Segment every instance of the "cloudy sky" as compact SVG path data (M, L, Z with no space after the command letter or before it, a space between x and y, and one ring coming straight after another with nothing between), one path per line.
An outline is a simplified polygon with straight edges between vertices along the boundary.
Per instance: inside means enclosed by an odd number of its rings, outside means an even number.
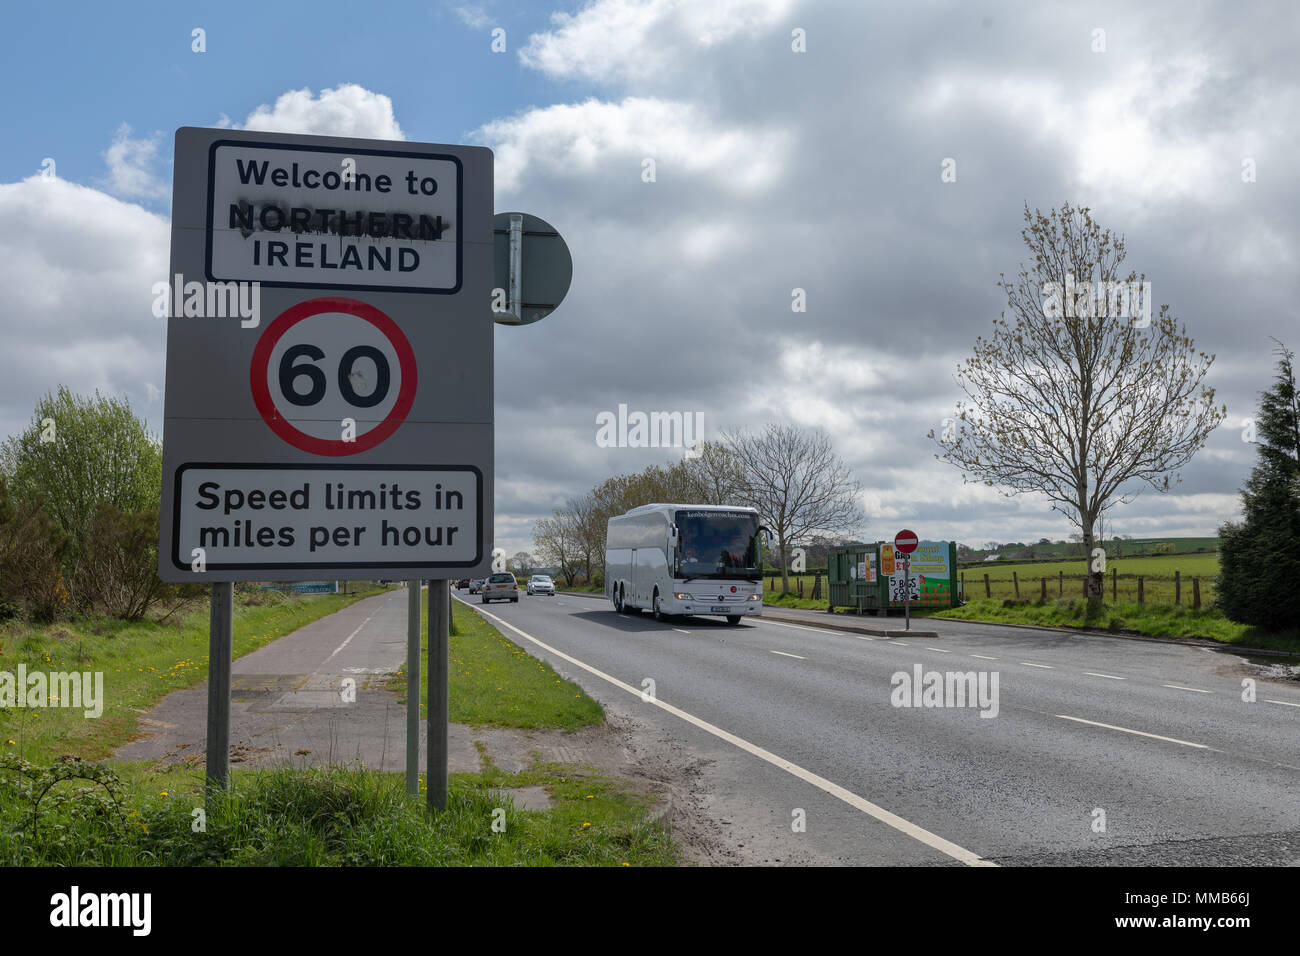
M4 79L11 100L0 119L0 286L8 295L0 317L0 433L24 428L37 398L59 384L125 396L161 432L165 324L151 315L151 286L167 274L173 131L180 126L215 126L490 146L495 152L496 209L534 212L560 229L572 249L576 276L563 308L535 326L499 329L496 338L497 546L530 548L533 521L606 476L672 460L673 450L598 447L596 416L617 409L702 412L706 439L723 428L781 422L824 427L863 483L864 535L887 538L905 524L928 538L982 542L1064 537L1071 529L1040 497L1003 498L936 460L926 434L951 413L959 394L952 373L1004 304L995 281L1023 261L1022 208L1084 202L1103 225L1127 236L1128 260L1216 362L1209 377L1230 415L1170 494L1147 493L1113 512L1114 531L1135 536L1210 534L1239 508L1236 493L1255 456L1240 430L1272 376L1271 335L1297 346L1297 180L1285 171L1300 153L1300 100L1294 51L1300 7L1273 3L876 3L785 0L596 0L588 2L81 4L48 1L7 10ZM792 290L805 289L806 313L792 312ZM944 160L955 160L956 182L941 181Z

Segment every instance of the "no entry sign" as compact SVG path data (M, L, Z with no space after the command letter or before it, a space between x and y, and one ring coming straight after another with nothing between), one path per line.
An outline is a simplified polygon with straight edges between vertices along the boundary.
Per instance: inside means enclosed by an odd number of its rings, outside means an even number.
M915 533L909 530L904 529L897 534L895 540L894 545L897 550L905 554L910 554L916 550L919 542Z
M492 154L473 147L183 128L176 135L164 436L163 504L159 569L164 580L316 580L334 578L429 578L488 573L492 520L494 323L484 315L493 288Z

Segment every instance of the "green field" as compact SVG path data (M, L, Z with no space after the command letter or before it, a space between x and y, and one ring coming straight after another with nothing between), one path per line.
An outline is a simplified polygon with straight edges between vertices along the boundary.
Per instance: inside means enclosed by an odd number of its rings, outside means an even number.
M1107 602L1138 603L1138 578L1142 579L1144 604L1175 604L1175 571L1181 576L1181 603L1190 606L1193 599L1193 579L1199 579L1202 608L1207 607L1214 602L1215 581L1219 568L1218 555L1213 553L1111 558L1106 563L1104 598ZM999 562L965 568L958 573L959 580L964 579L964 596L969 601L983 598L1040 600L1045 578L1048 599L1082 597L1088 565L1083 559L1062 562L1006 564ZM985 574L989 580L988 595L985 590ZM1019 595L1015 592L1018 579Z

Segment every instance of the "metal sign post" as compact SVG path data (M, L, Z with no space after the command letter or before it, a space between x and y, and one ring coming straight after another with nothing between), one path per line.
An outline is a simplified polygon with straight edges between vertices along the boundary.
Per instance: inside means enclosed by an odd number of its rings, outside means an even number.
M216 791L227 789L229 782L229 755L232 664L233 652L233 582L216 582L211 585L210 602L209 676L207 711L206 766L206 788L209 805Z
M407 581L408 594L407 703L406 746L406 788L409 794L418 795L419 724L421 635L421 582L417 580Z
M428 598L429 644L428 667L427 762L427 805L432 812L446 809L448 796L449 650L449 621L450 603L449 582L445 579L434 579L429 582Z
M904 556L905 584L905 630L910 631L910 554Z

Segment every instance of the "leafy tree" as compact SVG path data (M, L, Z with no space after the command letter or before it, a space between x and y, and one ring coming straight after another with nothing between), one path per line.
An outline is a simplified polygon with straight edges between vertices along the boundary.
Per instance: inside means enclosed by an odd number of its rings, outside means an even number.
M1242 523L1228 523L1220 528L1220 573L1218 583L1218 601L1226 616L1238 622L1276 630L1300 627L1300 515L1300 394L1297 390L1293 353L1278 343L1278 376L1272 387L1261 394L1260 411L1256 424L1258 461L1242 491L1244 517Z
M23 502L41 502L45 511L69 537L75 557L81 552L101 504L129 513L157 509L160 500L161 450L159 441L132 411L127 401L95 394L93 399L77 395L62 385L39 401L29 428L0 446L0 471L7 477L12 496Z
M13 502L4 481L0 478L0 613L0 618L11 616L15 608L22 606L31 618L40 622L51 621L69 606L70 596L62 568L68 545L67 537L37 502Z
M990 338L978 337L973 354L957 371L957 380L966 397L957 404L957 427L936 439L943 453L935 456L963 469L963 478L1003 489L1005 495L1041 493L1079 529L1081 550L1091 555L1100 518L1114 505L1132 500L1144 484L1163 492L1179 480L1179 473L1226 415L1226 408L1214 405L1214 389L1203 383L1214 357L1198 350L1164 304L1153 317L1146 277L1119 271L1126 255L1124 239L1100 228L1087 207L1064 206L1045 215L1025 207L1022 236L1034 260L1013 282L1002 276L998 284L1007 294L1007 308L994 323ZM1088 602L1094 611L1102 601L1103 575L1098 569L1088 579Z

